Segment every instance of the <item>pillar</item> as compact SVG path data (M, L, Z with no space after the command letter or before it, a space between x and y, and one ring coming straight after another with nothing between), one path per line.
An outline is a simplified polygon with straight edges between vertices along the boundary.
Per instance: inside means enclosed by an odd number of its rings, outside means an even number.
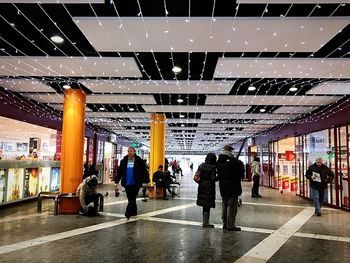
M78 186L82 182L83 164L84 136L85 126L85 110L86 96L84 92L80 90L71 89L65 90L64 99L63 121L62 128L62 148L60 189L61 193L75 193ZM80 207L79 199L75 198L62 199L60 206L60 213L76 213Z
M152 183L152 181L153 173L157 170L159 165L165 165L165 129L166 121L165 114L160 114L152 113L150 122L151 126L150 135L150 159L149 163L150 179Z

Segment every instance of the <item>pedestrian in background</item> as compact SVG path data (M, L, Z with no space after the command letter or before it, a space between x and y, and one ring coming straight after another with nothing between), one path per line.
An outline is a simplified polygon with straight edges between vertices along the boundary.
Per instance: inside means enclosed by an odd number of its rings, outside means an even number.
M202 228L214 228L214 225L209 223L210 215L210 208L215 208L216 190L215 183L218 179L217 175L216 162L217 159L215 153L208 153L206 157L205 162L201 164L198 168L200 175L200 179L198 183L197 205L203 207L203 221Z
M313 201L315 209L315 213L317 216L321 216L321 208L324 197L324 194L328 184L333 180L334 176L334 174L332 170L324 164L323 163L323 159L320 157L318 157L315 163L309 167L306 173L306 177L310 180L311 192L311 196L313 199Z
M242 162L233 156L232 152L233 148L229 145L225 145L219 155L217 163L217 166L219 181L220 192L222 197L222 211L223 229L230 231L240 231L242 228L235 226L238 203L238 198L242 193L241 178L244 173L244 167Z

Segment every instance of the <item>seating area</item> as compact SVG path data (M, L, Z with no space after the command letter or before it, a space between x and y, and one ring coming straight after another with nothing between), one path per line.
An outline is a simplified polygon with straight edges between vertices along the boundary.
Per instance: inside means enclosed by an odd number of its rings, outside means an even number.
M62 213L64 214L64 212L60 207L62 203L63 200L68 199L75 199L75 203L77 204L77 209L76 214L78 214L79 204L79 197L75 194L77 193L70 193L50 192L41 192L38 194L37 205L37 213L41 213L42 211L42 207L43 199L50 199L54 200L53 213L56 216ZM99 203L100 204L99 208L99 212L103 212L104 202L104 197L102 194L98 193Z

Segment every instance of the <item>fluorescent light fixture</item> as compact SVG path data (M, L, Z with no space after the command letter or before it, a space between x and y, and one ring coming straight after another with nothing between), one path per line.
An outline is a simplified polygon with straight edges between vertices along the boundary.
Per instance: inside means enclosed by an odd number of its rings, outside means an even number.
M176 101L179 103L182 103L183 101L184 100L180 98Z
M176 74L181 72L182 70L180 67L176 66L175 65L172 69L173 72L176 73Z
M255 91L256 89L257 88L253 86L249 86L248 89L248 91Z
M105 110L107 109L104 107L101 107L98 109L102 111Z
M72 88L71 87L70 85L69 85L63 85L63 88L67 90Z
M53 36L50 38L54 43L63 43L64 41L65 40L61 37L57 35Z
M180 115L179 117L181 118L184 118L185 116L181 114Z
M262 108L261 110L260 108L260 112L266 112L266 109Z
M294 92L298 90L298 88L294 86L290 88L289 87L289 91Z
M130 111L134 111L135 109L131 107L129 109Z

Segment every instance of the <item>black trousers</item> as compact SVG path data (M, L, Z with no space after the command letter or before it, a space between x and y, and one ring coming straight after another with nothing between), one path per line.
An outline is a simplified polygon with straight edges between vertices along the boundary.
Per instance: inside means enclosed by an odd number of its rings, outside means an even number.
M259 195L259 188L260 176L256 175L254 175L253 178L252 196L255 197Z
M89 215L94 215L97 211L98 213L99 203L99 196L98 194L94 194L92 195L86 195L84 199L86 205L90 204L92 202L94 203L94 207L89 207L87 213ZM81 212L85 212L84 211L81 206L80 210Z
M126 208L125 215L126 217L135 216L137 215L137 209L136 198L138 194L140 188L135 185L128 185L130 186L125 186L126 193L128 201L127 207Z

